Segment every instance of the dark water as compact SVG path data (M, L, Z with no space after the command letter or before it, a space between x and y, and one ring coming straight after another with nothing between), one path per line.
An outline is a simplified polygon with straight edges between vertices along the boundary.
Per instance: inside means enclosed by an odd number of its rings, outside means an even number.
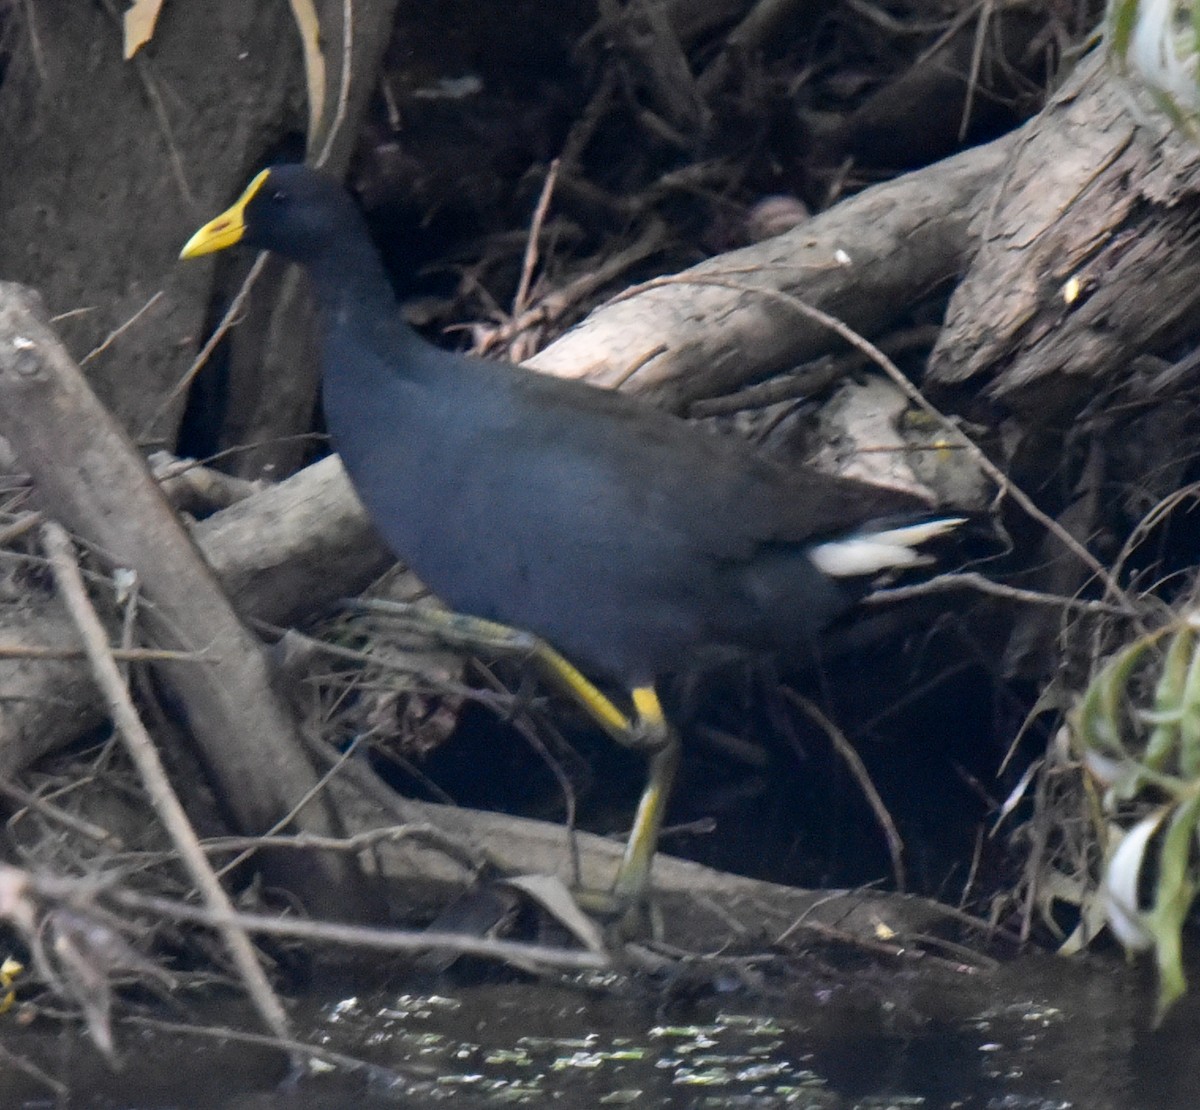
M805 1107L814 1110L875 1110L916 1107L973 1110L1189 1110L1200 1105L1200 1055L1196 1043L1200 1005L1185 1002L1159 1031L1149 1029L1152 997L1150 977L1117 964L1044 958L1020 960L995 972L960 976L877 969L867 979L827 977L818 985L739 990L666 1006L661 992L601 985L510 982L411 991L395 987L300 1002L292 1013L298 1036L391 1069L396 1079L317 1067L289 1075L288 1061L271 1049L117 1025L122 1071L114 1074L78 1032L42 1020L24 1028L9 1015L0 1043L0 1107L240 1108L428 1106L452 1100L459 1106L735 1108ZM193 1021L254 1029L250 1015L227 1004L215 1013L192 1013ZM61 1099L12 1064L15 1056L34 1063L69 1089Z

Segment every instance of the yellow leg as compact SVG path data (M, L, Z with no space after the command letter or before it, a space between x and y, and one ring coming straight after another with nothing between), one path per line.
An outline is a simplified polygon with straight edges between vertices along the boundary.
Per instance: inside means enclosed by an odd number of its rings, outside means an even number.
M626 845L625 852L613 886L613 894L617 901L632 907L643 901L650 888L650 873L663 821L679 764L680 748L678 737L663 713L660 701L653 687L638 687L631 693L637 716L635 726L645 739L653 743L646 783Z
M624 712L563 655L537 636L491 621L439 609L381 600L364 600L351 603L354 609L383 615L406 626L411 630L435 637L448 646L530 657L560 690L574 699L612 739L624 746L650 753L647 780L611 893L620 906L628 909L646 898L652 863L679 761L679 740L665 716L653 686L636 687L631 693L633 716Z

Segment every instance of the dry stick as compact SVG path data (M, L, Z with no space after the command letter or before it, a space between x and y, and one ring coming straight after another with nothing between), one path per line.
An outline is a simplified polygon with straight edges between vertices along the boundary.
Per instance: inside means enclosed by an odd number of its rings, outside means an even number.
M148 439L160 420L182 394L188 390L196 376L207 363L217 345L222 341L235 322L267 262L268 254L264 251L257 256L225 314L187 370L173 388L169 390L162 401L138 434L138 440Z
M164 295L161 290L152 295L147 302L128 319L108 334L102 342L90 351L80 360L79 365L83 367L104 352L158 302Z
M1026 944L1027 937L939 901L938 908L946 917L980 933L1016 945ZM773 944L779 946L800 928L826 934L833 927L810 919L811 915L847 893L867 896L868 887L861 887L851 892L835 892L815 901L802 911L783 932L774 938ZM905 946L896 952L897 955L925 960L927 953ZM860 938L855 933L846 934L838 930L843 936L848 935L851 943L858 943L868 938ZM919 934L905 931L905 936L914 936ZM977 958L987 959L976 954ZM902 898L914 898L909 895Z
M469 875L477 875L493 859L467 837L461 837L443 830L428 818L423 810L417 810L363 763L351 762L343 767L343 779L363 797L371 802L386 816L391 816L405 828L414 830L412 836L423 841L453 861ZM331 767L340 764L339 752L330 743L304 729L301 734L310 753L325 765Z
M127 1015L120 1018L121 1022L162 1033L207 1038L227 1042L272 1048L321 1061L350 1072L362 1073L384 1089L393 1089L409 1073L379 1065L321 1046L249 1033L229 1027L199 1026L136 1015Z
M899 958L916 958L923 959L924 953L917 952L904 945L881 940L878 934L873 937L859 937L829 924L807 920L810 913L832 900L835 895L830 895L815 903L799 915L780 933L772 940L772 947L780 946L799 930L811 931L841 943L848 943L855 946L861 945L872 951Z
M29 39L30 52L39 81L39 85L43 88L48 87L50 80L45 55L37 29L35 14L34 0L24 0L24 17L21 24L26 31Z
M195 207L196 199L188 181L182 155L171 125L171 119L153 71L149 65L146 53L140 52L131 59L133 70L141 84L161 133L161 138L167 149L176 183L185 202L191 208ZM101 5L118 27L122 26L124 17L112 0L101 0Z
M838 727L809 699L787 688L782 688L783 694L803 711L820 728L824 731L838 753L846 763L863 794L866 798L885 836L891 861L894 880L899 891L905 891L906 878L903 857L903 841L891 816L870 777L865 765L855 749Z
M5 547L31 530L42 522L42 516L40 512L31 510L23 513L14 521L0 529L0 547Z
M139 648L110 648L113 659L123 662L193 662L211 664L217 657L197 652L176 651L167 649ZM13 645L0 643L0 659L72 660L85 658L86 654L82 649L62 648L33 645Z
M569 970L612 968L612 960L603 950L566 948L481 937L449 931L422 931L369 927L216 909L152 895L143 895L114 884L112 876L67 877L32 873L0 862L0 914L31 935L38 933L31 896L62 903L76 912L110 914L102 900L119 908L171 920L218 928L232 923L249 933L390 952L424 952L432 948L517 964L537 963L545 967Z
M717 55L697 79L697 86L707 102L711 103L725 91L726 96L731 76L739 75L750 59L757 59L769 50L769 42L785 26L794 26L804 17L800 14L808 7L807 0L758 0L736 26L727 34Z
M525 942L508 941L448 931L419 931L370 927L251 913L223 913L161 897L140 895L117 888L103 892L105 896L124 908L153 913L178 921L219 927L223 924L235 922L247 931L277 937L391 952L423 952L433 949L442 949L463 955L514 963L533 962L545 967L569 970L610 968L613 962L603 953L587 949L561 948Z
M26 810L37 812L48 820L71 830L99 844L122 846L121 838L107 829L77 816L54 805L42 797L0 778L0 794L21 807L9 817L5 824L10 831L16 822L20 820Z
M357 853L384 843L397 843L414 840L442 848L467 870L478 870L486 861L464 855L461 846L449 839L443 831L431 824L406 823L401 825L378 826L343 837L326 836L301 832L293 835L266 835L254 837L225 836L208 838L201 845L206 852L219 853L249 849L259 850L266 849ZM0 779L0 793L6 792L7 786Z
M693 418L720 416L769 406L784 401L807 398L870 362L859 352L849 352L843 355L824 355L793 370L760 383L740 388L734 392L693 401L688 405L687 414ZM881 340L879 346L891 357L924 347L932 347L941 329L933 324L914 327Z
M1129 609L1099 600L1082 599L1006 585L996 582L977 572L947 572L924 582L878 589L863 599L863 605L890 603L938 593L967 589L1024 604L1045 606L1068 611L1126 617L1130 616Z
M539 256L539 239L546 217L557 179L560 160L555 159L550 164L531 222L524 255L519 283L513 299L512 317L518 317L528 306L530 288Z
M356 753L362 739L361 735L355 738L334 764L323 773L294 804L289 811L280 817L266 832L265 836L274 836L290 825L302 809L314 798L321 794L341 769L346 766ZM246 848L221 868L220 874L222 877L232 872L243 863L257 854L255 848Z
M55 522L46 522L41 533L57 585L83 641L93 671L119 735L138 770L152 803L178 850L186 868L213 917L213 925L222 936L254 1006L270 1032L283 1040L291 1037L286 1013L269 983L246 932L237 924L234 907L214 874L181 805L170 784L151 739L137 713L108 644L106 632L91 603L67 532Z
M47 1087L58 1101L57 1105L68 1105L70 1097L70 1089L66 1084L51 1076L36 1065L4 1047L0 1045L0 1061L7 1063L10 1068L14 1068ZM26 1105L37 1104L31 1099ZM7 1085L12 1086L10 1079Z
M627 299L649 289L675 284L708 285L762 297L779 302L832 331L879 366L908 399L934 420L964 449L975 464L1031 517L1051 533L1089 569L1104 586L1107 593L1115 597L1130 616L1136 613L1135 605L1111 574L1080 542L1037 506L1035 502L1007 477L957 425L931 403L922 393L879 348L842 321L788 293L725 279L675 275L644 283L627 291L611 303Z
M995 17L994 0L984 0L979 8L966 90L958 133L958 143L966 141L976 97L978 93L985 46L990 23Z
M565 166L572 175L577 171L580 160L608 113L608 109L617 87L617 68L610 60L604 67L599 80L587 104L571 125L560 151L559 162Z
M1195 500L1200 493L1200 483L1191 483L1184 487L1173 491L1162 498L1143 515L1123 543L1113 562L1114 568L1122 569L1149 533L1165 519L1178 510L1181 504L1188 500ZM1200 349L1195 353L1200 357Z
M632 266L660 250L664 241L662 226L655 221L629 246L612 254L587 271L560 288L543 296L534 306L501 324L489 338L492 346L505 344L522 332L530 330L540 325L553 324L572 307ZM659 347L645 356L647 360L663 352Z

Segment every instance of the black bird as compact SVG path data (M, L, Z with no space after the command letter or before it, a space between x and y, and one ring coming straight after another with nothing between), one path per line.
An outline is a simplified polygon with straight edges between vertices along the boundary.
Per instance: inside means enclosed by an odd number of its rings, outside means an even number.
M276 252L308 269L323 323L323 404L328 427L356 490L383 539L449 607L472 618L443 617L467 641L536 652L545 668L619 741L652 752L649 779L613 891L623 905L642 898L677 761L678 743L654 691L663 678L699 669L721 654L815 654L823 634L852 608L879 576L928 561L921 548L964 522L961 516L934 516L908 494L811 471L784 470L763 459L742 441L712 435L628 395L436 348L403 322L382 264L351 196L334 179L302 165L280 165L260 172L232 207L195 233L181 253L189 259L239 243ZM620 709L567 660L632 692L632 712Z

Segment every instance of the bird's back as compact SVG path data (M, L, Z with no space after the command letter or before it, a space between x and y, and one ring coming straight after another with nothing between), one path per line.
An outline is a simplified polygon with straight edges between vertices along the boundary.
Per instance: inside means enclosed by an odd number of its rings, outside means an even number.
M325 386L326 419L361 497L387 542L450 607L534 631L568 655L627 681L647 682L664 673L690 669L698 656L728 649L763 651L805 648L860 592L819 573L806 554L811 542L873 518L915 508L913 498L856 482L782 471L738 441L711 435L625 395L536 374L518 367L448 354L400 333L385 343L332 334Z

